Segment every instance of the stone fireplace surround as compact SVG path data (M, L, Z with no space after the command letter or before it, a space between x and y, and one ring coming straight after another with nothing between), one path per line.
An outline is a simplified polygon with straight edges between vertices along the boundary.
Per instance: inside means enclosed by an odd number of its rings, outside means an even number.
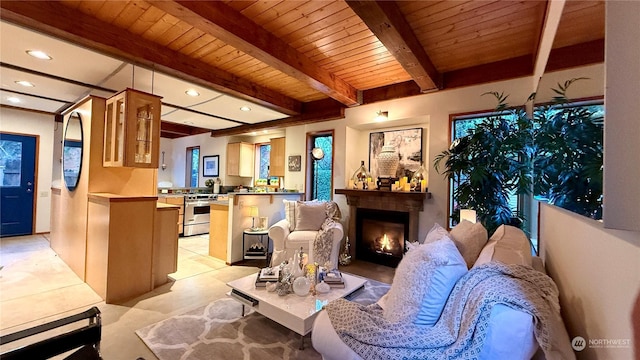
M351 254L355 259L357 242L356 233L356 223L358 209L367 209L404 212L409 213L409 232L407 240L412 242L418 240L419 221L419 212L424 209L424 201L431 198L431 193L425 192L398 192L375 190L362 190L336 189L335 194L346 196L350 212L348 228L348 235L350 239L351 249Z

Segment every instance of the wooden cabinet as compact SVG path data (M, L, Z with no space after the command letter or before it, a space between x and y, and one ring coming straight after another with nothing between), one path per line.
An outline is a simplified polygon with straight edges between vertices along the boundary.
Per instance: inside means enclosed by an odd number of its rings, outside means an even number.
M183 234L184 207L184 196L168 196L166 197L159 197L158 200L159 203L165 203L179 206L178 223L178 233Z
M227 262L228 231L229 209L229 205L214 204L210 204L210 221L209 244L209 255L224 261Z
M280 138L274 138L270 140L270 166L269 175L272 176L284 177L286 164L285 157L285 138L284 137Z
M254 145L249 143L240 142L238 143L230 143L227 145L226 168L227 176L253 177L254 173Z
M106 103L103 158L103 167L129 167L158 168L158 162L160 127L160 117L161 97L141 92L131 89L126 89L108 99Z
M153 289L152 269L153 265L153 254L154 220L157 204L157 197L148 197L124 196L106 193L101 194L90 194L88 200L88 211L87 222L88 226L86 248L86 270L85 281L92 289L108 303L112 303L136 297Z
M153 254L152 270L153 284L154 288L168 282L168 274L173 273L177 271L178 239L178 233L175 225L178 221L178 207L172 205L159 203L157 208L154 223Z

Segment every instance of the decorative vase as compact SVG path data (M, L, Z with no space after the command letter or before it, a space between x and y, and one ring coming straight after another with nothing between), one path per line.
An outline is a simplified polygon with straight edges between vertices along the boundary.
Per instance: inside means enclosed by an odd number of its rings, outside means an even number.
M368 184L371 180L371 176L364 165L364 161L361 161L361 165L356 171L353 175L352 178L353 185L355 189L360 189L364 190L368 189Z
M317 285L316 286L316 291L319 293L327 293L330 291L330 287L328 284L323 281L322 281Z
M394 145L386 145L382 147L382 151L378 154L377 158L378 170L378 176L381 177L388 178L395 177L397 170L399 162L399 156Z
M425 193L427 184L428 173L422 162L420 167L415 171L412 178L410 182L410 186L411 190L419 192L421 191Z

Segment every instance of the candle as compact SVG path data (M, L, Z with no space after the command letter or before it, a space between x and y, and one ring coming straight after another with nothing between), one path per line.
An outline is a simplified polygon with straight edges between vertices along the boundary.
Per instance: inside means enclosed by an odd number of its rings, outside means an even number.
M426 192L427 188L427 181L428 180L424 179L422 180L421 181L421 192Z
M395 181L393 187L392 191L393 189L394 191L400 189L400 183L399 181Z
M355 184L353 180L351 180L353 179L349 180L348 184L348 188L350 189L354 189Z
M410 184L406 183L405 182L403 190L406 192L409 192L410 190Z
M368 184L368 188L369 190L373 190L377 187L376 186L375 182L371 181L370 180Z

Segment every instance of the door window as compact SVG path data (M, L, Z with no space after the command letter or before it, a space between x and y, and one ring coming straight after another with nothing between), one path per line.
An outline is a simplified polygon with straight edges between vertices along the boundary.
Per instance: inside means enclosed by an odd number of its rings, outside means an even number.
M0 185L6 187L17 187L21 185L22 144L21 142L6 140L0 140Z

